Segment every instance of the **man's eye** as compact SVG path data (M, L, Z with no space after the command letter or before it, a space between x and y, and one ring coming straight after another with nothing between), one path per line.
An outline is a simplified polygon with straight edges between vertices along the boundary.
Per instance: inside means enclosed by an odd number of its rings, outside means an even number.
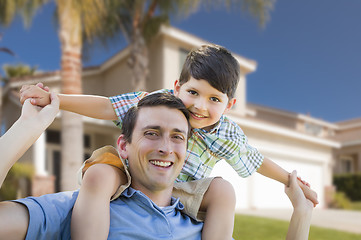
M193 90L189 90L188 92L192 95L197 95L198 93L197 92Z
M148 131L143 134L146 136L150 136L150 137L159 135L155 132L152 132Z
M175 135L174 138L178 140L184 140L184 137L181 135Z
M214 102L220 102L220 100L219 99L215 97L211 97L210 100Z

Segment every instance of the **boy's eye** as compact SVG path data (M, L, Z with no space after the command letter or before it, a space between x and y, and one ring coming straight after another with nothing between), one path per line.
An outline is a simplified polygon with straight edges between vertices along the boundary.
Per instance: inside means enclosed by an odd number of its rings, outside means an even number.
M215 97L211 97L210 100L214 102L220 102L220 100L219 99Z
M198 93L197 92L193 90L189 90L188 93L190 93L192 95L197 95Z

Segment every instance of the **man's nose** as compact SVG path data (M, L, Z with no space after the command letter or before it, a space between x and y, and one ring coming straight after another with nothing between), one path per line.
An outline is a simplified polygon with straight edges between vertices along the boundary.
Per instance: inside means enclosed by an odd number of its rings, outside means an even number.
M170 139L168 137L164 137L160 143L158 149L159 153L164 154L172 154L173 152L172 145Z

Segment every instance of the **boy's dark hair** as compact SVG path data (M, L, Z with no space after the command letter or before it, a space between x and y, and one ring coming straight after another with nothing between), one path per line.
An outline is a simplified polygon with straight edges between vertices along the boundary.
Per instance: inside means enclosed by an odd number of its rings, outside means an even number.
M240 67L238 62L227 49L221 46L212 44L208 45L204 45L199 48L189 52L183 66L179 81L180 85L184 84L192 77L198 80L204 79L213 87L219 91L227 95L229 99L233 98L239 81L240 73Z
M150 94L145 97L139 101L137 106L134 106L128 110L124 117L122 125L122 133L126 142L130 143L132 138L132 134L136 123L139 111L141 108L148 107L165 106L171 109L176 109L182 112L187 120L188 124L188 131L187 135L189 138L191 127L189 121L189 113L187 109L181 100L177 97L171 94L167 93L153 93L155 94Z

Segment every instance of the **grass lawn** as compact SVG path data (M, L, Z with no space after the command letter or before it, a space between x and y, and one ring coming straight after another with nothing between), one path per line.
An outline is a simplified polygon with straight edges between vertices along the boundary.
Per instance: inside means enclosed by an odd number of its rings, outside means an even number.
M355 202L351 202L351 209L354 210L361 211L361 201L353 201Z
M240 215L236 215L233 236L234 240L278 240L285 239L288 227L289 222L285 221L275 220L250 216ZM361 240L361 235L338 231L324 228L316 227L311 226L309 240L357 240L357 239Z

